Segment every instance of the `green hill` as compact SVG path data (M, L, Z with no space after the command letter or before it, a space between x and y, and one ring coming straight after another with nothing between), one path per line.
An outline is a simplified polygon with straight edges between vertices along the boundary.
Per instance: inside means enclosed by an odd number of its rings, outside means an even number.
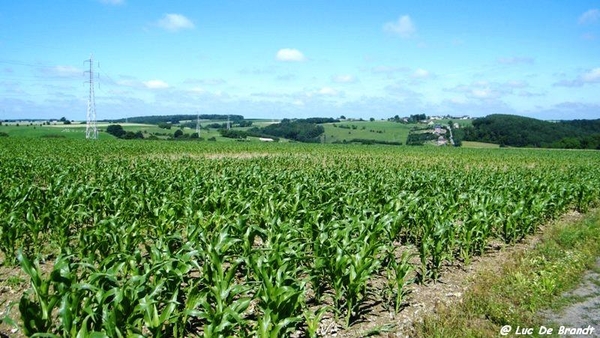
M398 142L405 144L411 127L415 125L409 125L386 121L345 121L338 123L330 123L322 125L325 129L324 138L325 143L335 143L352 142L352 140L369 140L389 142Z
M495 114L473 120L472 127L464 129L464 140L498 144L502 146L525 147L556 148L583 149L600 149L600 119L594 120L577 120L550 122L526 117L511 115Z

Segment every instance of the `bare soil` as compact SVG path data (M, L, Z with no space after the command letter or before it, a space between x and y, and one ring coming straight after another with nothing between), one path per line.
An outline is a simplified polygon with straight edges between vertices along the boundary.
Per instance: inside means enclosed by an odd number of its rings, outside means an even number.
M581 283L576 289L561 295L571 304L567 307L557 311L545 311L541 314L545 320L554 325L550 326L557 329L561 326L573 328L585 328L590 325L595 328L594 337L600 337L600 259L598 259L594 268L585 274Z

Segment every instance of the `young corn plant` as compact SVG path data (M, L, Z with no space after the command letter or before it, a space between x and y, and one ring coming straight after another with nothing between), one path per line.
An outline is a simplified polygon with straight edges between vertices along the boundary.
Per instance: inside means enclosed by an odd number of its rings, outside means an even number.
M386 268L387 282L387 293L388 303L392 304L396 314L400 312L406 295L409 293L407 288L413 281L410 277L411 272L415 269L410 260L414 256L407 251L403 251L399 260L397 260L393 251L388 252L391 256L390 263Z
M302 320L302 310L304 303L304 299L305 281L298 278L299 272L299 267L294 267L288 263L279 264L278 259L273 257L280 254L277 252L270 252L268 257L262 256L252 256L251 262L252 269L259 285L255 297L259 300L258 305L262 312L257 324L257 335L260 337L285 337L289 335Z
M203 246L199 248L200 255L204 260L202 267L202 290L197 296L192 310L187 311L188 315L200 319L203 323L203 337L213 337L230 336L247 327L248 322L245 318L245 313L249 306L252 299L248 296L252 288L248 285L241 285L236 280L236 274L240 265L245 261L241 258L229 259L228 253L231 247L240 241L229 237L227 233L223 232L209 239L200 234L200 242Z
M70 288L75 282L76 277L72 270L67 258L61 256L57 258L52 271L49 276L43 276L37 261L33 263L19 249L18 258L25 273L30 277L31 283L31 289L26 292L20 299L19 308L23 325L23 330L26 335L30 335L37 333L59 334L63 331L69 332L73 319L70 310L65 307L64 300L69 294ZM58 310L58 317L54 311Z
M354 318L359 315L359 311L367 291L367 282L380 266L379 256L384 248L384 242L379 239L380 232L365 231L366 227L361 228L356 222L352 224L357 224L356 228L349 227L339 228L335 231L331 249L333 253L326 262L326 268L331 277L334 291L334 303L338 315L345 311L344 323L348 327ZM353 237L355 232L359 233L358 237Z
M316 338L318 336L320 325L324 315L329 311L331 311L331 306L321 306L315 310L306 308L304 309L303 314L305 325L306 325L305 330L306 335L311 338Z

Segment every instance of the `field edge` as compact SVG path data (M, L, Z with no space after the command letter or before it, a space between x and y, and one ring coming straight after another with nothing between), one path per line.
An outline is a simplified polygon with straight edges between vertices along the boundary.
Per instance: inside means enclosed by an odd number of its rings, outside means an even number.
M424 317L422 322L414 326L414 337L498 337L503 326L511 326L510 336L514 335L517 327L534 328L534 337L541 326L552 327L553 323L546 322L541 312L557 312L574 301L561 297L564 293L575 289L587 271L592 269L600 254L600 244L597 240L600 235L600 209L596 208L584 215L568 217L549 225L541 235L541 239L532 248L513 252L501 266L491 267L479 272L474 282L468 287L462 302L451 307L439 307L433 313ZM570 323L555 323L563 326Z

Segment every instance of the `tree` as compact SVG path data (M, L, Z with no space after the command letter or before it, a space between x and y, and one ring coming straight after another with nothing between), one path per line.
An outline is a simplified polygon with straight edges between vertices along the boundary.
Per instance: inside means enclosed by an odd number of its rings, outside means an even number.
M371 123L372 122L375 120L372 116L370 119Z
M174 138L178 138L182 136L183 135L183 131L181 129L177 129L174 133Z
M106 128L106 132L118 138L122 138L126 133L122 126L117 124L118 125L110 125Z
M170 123L162 122L158 124L158 127L162 129L171 129L171 125Z
M243 120L239 122L239 127L248 127L252 126L252 121Z
M340 118L340 120L344 120L347 118L343 115L341 115Z

